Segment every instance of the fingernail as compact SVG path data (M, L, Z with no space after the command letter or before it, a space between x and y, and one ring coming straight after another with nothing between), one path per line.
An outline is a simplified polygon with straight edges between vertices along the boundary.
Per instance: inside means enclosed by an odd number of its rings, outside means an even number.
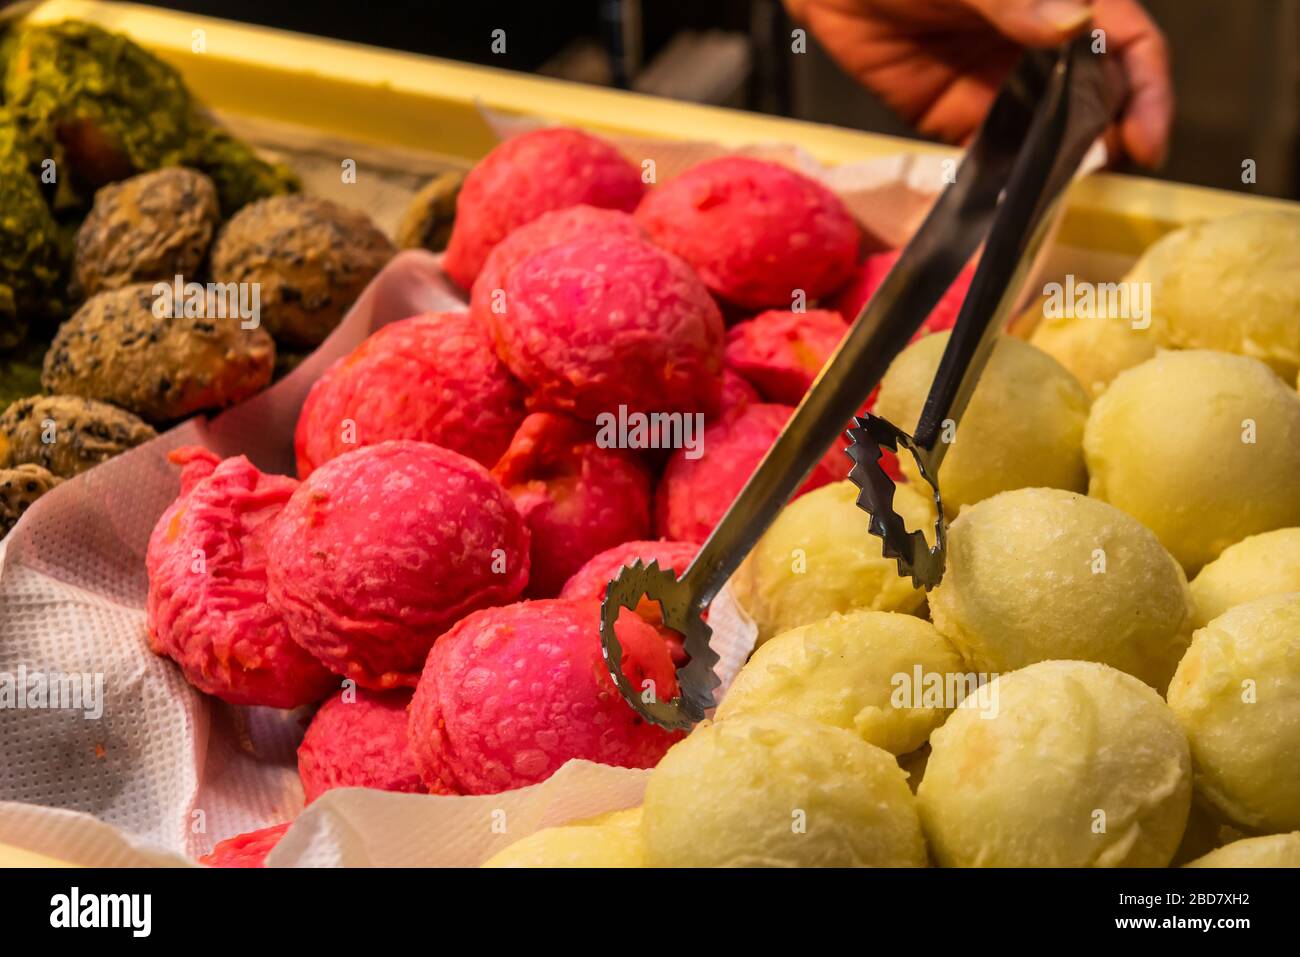
M1062 31L1074 30L1092 18L1093 10L1089 4L1075 0L1039 0L1034 9L1035 14L1055 28Z

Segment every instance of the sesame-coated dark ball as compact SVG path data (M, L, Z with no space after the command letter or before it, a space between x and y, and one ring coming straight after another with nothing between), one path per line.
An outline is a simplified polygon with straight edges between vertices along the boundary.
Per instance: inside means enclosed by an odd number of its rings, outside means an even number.
M73 273L73 295L79 298L139 282L170 279L179 274L187 280L196 279L220 217L216 190L211 180L200 172L182 167L168 167L105 186L96 192L94 206L77 232Z
M0 416L0 468L29 463L41 466L60 478L70 478L156 436L155 430L138 417L109 403L68 395L30 397L14 401Z
M322 342L337 325L363 289L396 252L391 240L363 213L314 196L290 195L267 198L246 206L226 223L219 233L211 255L211 276L218 283L259 283L262 324L276 340L288 346L314 346Z
M159 297L147 282L99 294L86 302L57 332L45 358L41 384L48 393L75 395L111 402L154 424L171 421L201 410L225 407L256 393L270 381L276 351L272 339L263 328L245 328L240 316L185 315L180 303L160 317L154 315ZM204 313L216 311L205 306Z

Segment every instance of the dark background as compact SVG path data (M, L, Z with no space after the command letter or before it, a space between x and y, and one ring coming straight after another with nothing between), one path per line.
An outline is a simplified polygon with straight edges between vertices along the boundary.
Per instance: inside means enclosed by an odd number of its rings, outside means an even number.
M809 56L790 55L790 23L779 0L569 0L523 3L482 0L424 0L277 2L273 0L174 0L154 5L465 61L615 86L881 132L914 135L871 96L841 73L810 39ZM1170 155L1160 177L1221 188L1294 198L1300 195L1300 152L1297 148L1300 111L1300 0L1146 0L1145 4L1168 37L1173 54L1178 108ZM491 31L505 28L508 48L503 56L490 52ZM1257 163L1257 183L1241 183L1241 162L1249 157Z

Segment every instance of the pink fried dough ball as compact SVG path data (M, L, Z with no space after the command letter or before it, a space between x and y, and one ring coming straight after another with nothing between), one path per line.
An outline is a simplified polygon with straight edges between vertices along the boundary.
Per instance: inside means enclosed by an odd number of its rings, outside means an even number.
M222 460L204 448L188 447L171 452L170 461L183 466L180 497L162 514L149 539L146 556L149 584L146 609L149 645L154 652L171 658L194 687L233 704L293 708L319 701L337 685L337 679L292 640L285 620L267 601L266 541L270 523L288 501L299 483L289 477L263 474L243 456Z
M754 403L711 422L704 432L701 455L694 459L688 458L683 450L677 450L669 460L656 492L655 513L656 533L665 538L680 541L703 542L740 492L784 427L794 409L786 405ZM850 462L837 448L832 447L794 497L847 476Z
M449 276L464 289L470 289L493 248L514 230L546 212L578 204L632 212L645 192L640 171L611 145L578 129L554 128L530 132L508 139L491 150L467 175L458 196L456 218L443 263Z
M761 402L760 397L756 389L733 369L724 368L720 403L720 412L724 414L747 404Z
M208 866L223 868L262 868L269 853L278 843L290 826L291 821L235 836L218 843L210 854L200 857L199 862Z
M603 600L609 583L618 575L621 569L639 559L646 563L657 561L661 570L674 572L679 578L684 574L699 549L698 543L657 540L653 541L630 541L606 550L590 559L566 582L559 597L572 600L587 599ZM655 627L668 645L671 659L676 667L687 663L682 636L670 628L662 627L662 610L656 601L644 597L634 611L637 615Z
M530 578L525 595L531 598L554 598L567 579L587 559L606 548L631 539L642 538L650 532L651 490L649 472L631 453L597 446L592 426L556 413L533 413L526 418L492 474L511 494L531 533Z
M718 309L691 269L679 259L647 243L619 235L599 234L543 249L514 266L506 283L508 317L492 314L492 328L499 355L512 372L531 389L535 408L564 411L589 421L602 413L616 414L622 405L635 412L713 411L719 399L724 330Z
M413 693L408 688L379 693L356 688L339 692L324 703L314 717L298 749L298 767L306 802L311 803L327 790L338 787L360 787L399 792L427 793L407 744L408 707Z
M523 787L546 779L571 758L633 768L652 768L679 736L644 720L622 699L603 661L599 638L599 603L551 599L487 609L468 616L434 643L410 709L410 744L423 779L432 787L441 785L464 794L488 794ZM666 699L677 695L676 680L666 645L652 627L633 615L624 615L615 626L623 649L623 671L635 688L645 688Z
M560 593L561 598L573 600L592 599L603 600L609 582L615 578L621 569L639 559L646 563L656 560L662 570L674 570L679 577L685 572L698 551L700 545L696 542L661 540L628 541L605 550L591 558L568 579ZM663 621L658 603L646 598L636 608L637 614L654 624Z
M465 313L427 313L385 325L329 368L311 389L301 411L294 436L299 478L307 478L319 465L350 450L392 439L408 439L430 442L466 456L490 468L504 452L524 415L524 388L497 359L489 334Z
M487 329L491 329L493 311L503 317L508 317L508 300L505 294L506 283L513 268L534 253L576 239L599 234L610 234L645 240L647 236L630 214L616 210L599 208L587 205L576 205L545 213L513 231L493 249L473 285L471 296L470 314Z
M514 600L527 584L529 532L509 496L482 466L463 456L429 443L401 440L365 447L326 462L301 484L275 522L267 542L269 595L272 605L283 613L295 641L336 673L376 690L414 685L431 643L451 624L473 610Z
M733 156L702 162L648 193L636 211L636 218L658 244L682 257L697 271L707 287L720 298L746 308L789 308L798 289L811 301L833 292L849 278L855 265L860 238L859 228L842 201L825 187L801 173L772 162Z
M797 405L848 330L848 325L838 313L828 310L811 310L801 313L771 310L736 325L728 330L724 360L727 365L753 384L767 401Z
M882 283L901 255L902 250L889 250L867 256L846 285L836 296L830 307L840 313L846 322L852 322ZM975 264L969 264L961 271L927 318L917 336L943 331L953 327L975 272Z

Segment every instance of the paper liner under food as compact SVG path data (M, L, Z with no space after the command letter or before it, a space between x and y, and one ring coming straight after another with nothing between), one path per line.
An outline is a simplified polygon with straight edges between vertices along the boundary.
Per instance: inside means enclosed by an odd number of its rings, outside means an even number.
M545 783L505 795L453 798L346 790L328 793L304 811L295 750L311 714L227 705L190 687L172 663L149 652L145 635L145 548L154 523L179 490L179 472L165 457L175 447L199 443L224 456L244 454L263 470L293 474L292 436L301 402L321 373L381 325L427 310L464 309L464 296L444 279L435 256L412 250L397 256L370 285L331 337L287 377L262 393L213 419L194 419L58 487L37 501L0 546L0 675L29 671L102 674L107 702L98 721L69 710L0 709L0 842L83 865L184 864L229 836L295 819L269 864L472 865L535 829L637 804L647 773L571 762ZM748 151L790 163L824 178L838 190L870 236L889 246L903 243L928 209L944 168L936 156L895 157L823 171L794 146L767 146ZM724 589L709 610L723 693L754 646L755 629ZM703 157L727 152L709 144L619 141L624 153L655 157L661 181ZM482 831L484 813L503 810L506 832Z
M5 761L0 762L0 842L83 864L173 864L207 853L217 840L298 817L304 807L295 751L312 713L227 705L190 687L174 664L149 652L145 635L145 550L154 522L179 492L179 469L167 462L167 452L184 445L201 444L224 456L245 454L263 470L293 474L292 437L300 406L316 377L376 328L425 310L464 309L464 301L443 278L436 257L419 251L402 253L375 279L331 338L295 371L263 393L209 421L197 417L57 488L36 502L0 549L0 674L103 675L104 716L88 720L80 710L0 709ZM480 799L417 797L385 809L362 839L319 810L301 821L313 837L302 839L297 825L287 846L300 848L290 860L390 863L441 863L440 846L479 847L460 830L473 814L458 805ZM640 774L622 769L565 771L538 798L502 796L510 809L537 800L584 817L622 806L626 794L640 795ZM728 627L719 635L720 677L728 683L753 647L754 630L724 598L713 614ZM417 820L431 832L427 847L409 846L406 808L424 807ZM357 792L341 800L339 815L368 804L373 795ZM523 810L516 820L562 823L551 814ZM481 845L488 853L500 848L500 840Z

